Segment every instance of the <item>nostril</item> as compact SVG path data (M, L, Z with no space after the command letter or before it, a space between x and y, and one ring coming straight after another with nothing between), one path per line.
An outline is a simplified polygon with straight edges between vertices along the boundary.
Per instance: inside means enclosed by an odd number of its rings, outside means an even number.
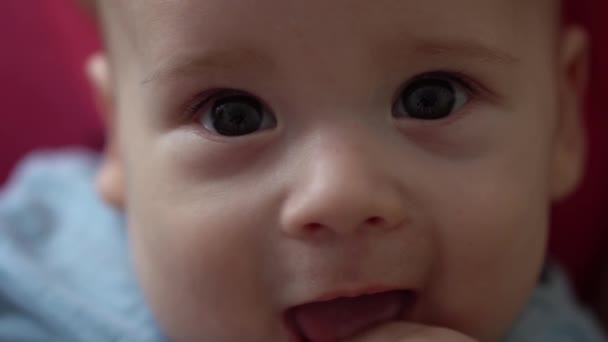
M385 224L385 220L383 218L376 216L375 217L371 217L366 220L366 224L368 225L377 226L381 226Z

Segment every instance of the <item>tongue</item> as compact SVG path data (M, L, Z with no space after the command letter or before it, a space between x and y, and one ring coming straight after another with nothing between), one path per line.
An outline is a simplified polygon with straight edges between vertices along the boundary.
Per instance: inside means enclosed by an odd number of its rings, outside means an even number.
M327 341L333 341L351 336L381 322L386 322L396 318L404 306L406 293L402 291L393 291L376 294L361 296L353 298L341 298L329 301L308 304L298 307L294 311L295 322L304 336L310 341L316 342Z

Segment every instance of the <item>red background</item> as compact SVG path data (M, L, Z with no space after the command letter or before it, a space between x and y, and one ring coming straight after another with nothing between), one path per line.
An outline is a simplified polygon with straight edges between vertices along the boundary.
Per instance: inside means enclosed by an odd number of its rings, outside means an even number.
M99 46L92 23L75 8L70 0L0 0L0 7L0 126L0 185L7 176L14 163L28 151L42 147L55 147L77 144L100 148L103 140L100 122L93 108L92 101L82 72L84 58ZM574 276L578 287L587 296L592 294L598 268L606 263L608 239L608 179L605 175L608 168L608 155L602 151L608 140L608 122L606 100L608 85L608 2L604 0L573 0L568 4L566 13L570 20L581 22L592 32L593 46L593 72L589 98L588 123L590 134L590 155L588 175L580 191L567 201L557 206L554 215L551 249Z

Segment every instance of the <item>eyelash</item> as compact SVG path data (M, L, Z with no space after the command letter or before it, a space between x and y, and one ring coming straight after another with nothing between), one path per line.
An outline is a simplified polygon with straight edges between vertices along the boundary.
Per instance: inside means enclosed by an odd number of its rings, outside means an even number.
M185 111L187 118L192 119L196 118L202 108L209 105L212 105L214 100L218 100L224 97L228 96L241 95L250 96L263 103L261 100L247 92L226 88L218 88L220 89L209 90L197 95L193 99L187 107Z
M466 91L470 98L468 102L474 101L479 95L488 92L480 84L460 71L437 70L419 74L408 80L398 89L392 99L392 104L396 104L403 91L410 85L417 81L429 78L435 78L442 79L454 82L463 87ZM213 104L213 102L227 96L242 95L249 96L254 98L267 108L262 100L248 92L227 88L220 88L212 90L206 91L196 96L189 102L190 104L186 107L185 114L188 120L195 120L200 113L201 109L205 107Z
M400 98L409 87L417 82L428 79L437 79L455 83L458 86L467 94L467 100L460 109L454 112L450 115L444 118L433 120L415 120L418 122L424 122L435 125L450 122L460 117L463 110L462 108L468 108L472 102L476 102L479 96L484 94L486 91L479 83L466 75L462 72L450 70L434 70L436 71L425 72L417 75L412 78L407 80L402 86L398 88L392 99L392 110L394 115L398 112L397 108L400 104Z
M405 89L412 84L418 81L426 79L441 79L454 82L458 84L464 88L471 97L478 96L481 91L479 84L471 78L465 75L464 73L456 71L440 70L435 71L427 72L418 75L408 80L398 89L396 94L393 99L395 102Z

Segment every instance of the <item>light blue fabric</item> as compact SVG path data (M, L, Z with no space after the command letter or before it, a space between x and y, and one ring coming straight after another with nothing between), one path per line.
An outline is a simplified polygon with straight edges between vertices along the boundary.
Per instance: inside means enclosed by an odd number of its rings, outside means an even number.
M0 341L74 341L93 342L98 341L153 342L162 340L139 293L129 264L122 218L99 201L94 190L93 177L98 161L95 155L84 151L72 151L59 154L38 154L30 156L18 168L0 198Z
M608 341L591 314L579 305L573 296L568 282L563 271L552 264L546 271L546 278L538 285L521 317L514 324L514 328L505 340L509 342L529 341L556 342L585 342Z
M105 206L96 196L92 180L99 160L96 154L81 149L56 153L40 153L30 156L20 165L0 196L0 341L62 341L89 342L102 341L155 342L164 340L139 292L129 261L123 219L118 213ZM566 282L559 270L554 268L549 273L548 282L539 285L528 306L508 337L509 342L529 341L540 342L588 342L604 341L592 318L573 301Z

